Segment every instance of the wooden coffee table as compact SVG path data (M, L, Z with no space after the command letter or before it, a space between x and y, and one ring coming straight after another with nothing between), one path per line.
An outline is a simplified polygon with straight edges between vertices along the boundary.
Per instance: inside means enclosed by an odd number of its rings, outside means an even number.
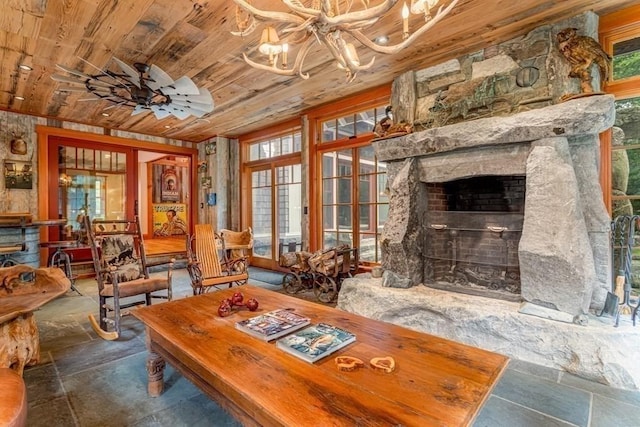
M168 362L245 425L339 426L370 425L394 425L415 426L438 425L470 425L509 362L505 356L295 298L249 285L239 287L137 309L131 313L145 324L147 333L149 392L153 397L162 393L164 362ZM356 342L313 364L301 360L277 348L274 342L267 343L236 329L235 322L278 308L289 308L310 318L312 323L324 322L344 328L356 334ZM388 374L367 367L351 372L337 370L334 360L337 355L349 355L368 361L375 356L393 356L397 365L395 371ZM259 300L260 306L257 312L242 310L222 319L216 314L219 302L240 290L246 299L253 297Z

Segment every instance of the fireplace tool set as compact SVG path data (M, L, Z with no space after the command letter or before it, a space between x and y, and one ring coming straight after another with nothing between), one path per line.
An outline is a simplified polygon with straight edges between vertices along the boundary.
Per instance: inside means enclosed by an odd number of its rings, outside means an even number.
M635 242L636 226L640 220L640 216L636 215L622 215L615 218L611 224L611 238L613 262L612 261L613 270L616 274L612 291L608 293L604 308L600 314L600 316L607 314L615 318L615 326L619 326L619 320L620 314L631 314L632 321L634 326L640 305L640 298L636 303L635 308L632 304L631 297L631 286L633 282L633 273L632 268L634 247L636 246Z

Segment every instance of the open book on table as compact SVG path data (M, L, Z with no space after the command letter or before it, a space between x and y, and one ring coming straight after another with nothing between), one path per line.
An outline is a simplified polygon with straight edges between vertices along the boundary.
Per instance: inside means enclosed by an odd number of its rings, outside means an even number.
M279 309L262 314L236 323L236 328L253 336L266 341L274 340L284 335L299 329L309 324L310 320L306 317L289 310L283 309Z
M325 357L355 341L356 337L353 333L331 325L320 323L320 324L309 326L305 328L278 340L276 344L277 347L287 352L308 362L312 363Z

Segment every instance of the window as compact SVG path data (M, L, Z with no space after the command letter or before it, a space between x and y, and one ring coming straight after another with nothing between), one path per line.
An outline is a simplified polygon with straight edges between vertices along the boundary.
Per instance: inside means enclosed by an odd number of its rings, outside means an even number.
M377 263L381 262L380 243L380 236L388 214L388 201L386 193L386 164L378 161L370 142L375 123L384 116L385 104L321 122L320 144L316 146L320 173L321 201L321 218L317 222L320 226L320 247L327 248L345 244L359 248L361 261L366 262Z
M269 139L264 141L256 142L249 145L249 161L252 161L272 158L287 154L296 153L301 151L301 131L296 131L289 134L287 134Z
M368 134L372 132L376 123L385 116L385 106L382 106L339 117L334 119L323 121L321 124L322 133L321 142L330 142L345 139L351 139L359 136Z
M640 97L619 100L615 101L616 111L616 118L612 135L611 175L612 189L612 216L640 214Z

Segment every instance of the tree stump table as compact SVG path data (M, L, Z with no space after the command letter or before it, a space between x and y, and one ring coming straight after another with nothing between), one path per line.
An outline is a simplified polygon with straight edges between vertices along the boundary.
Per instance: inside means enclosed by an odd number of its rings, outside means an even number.
M67 292L70 288L71 283L62 270L55 268L41 268L35 269L26 265L17 265L12 267L0 268L0 368L11 368L21 375L25 366L31 366L39 363L39 338L37 326L33 312L41 306Z

